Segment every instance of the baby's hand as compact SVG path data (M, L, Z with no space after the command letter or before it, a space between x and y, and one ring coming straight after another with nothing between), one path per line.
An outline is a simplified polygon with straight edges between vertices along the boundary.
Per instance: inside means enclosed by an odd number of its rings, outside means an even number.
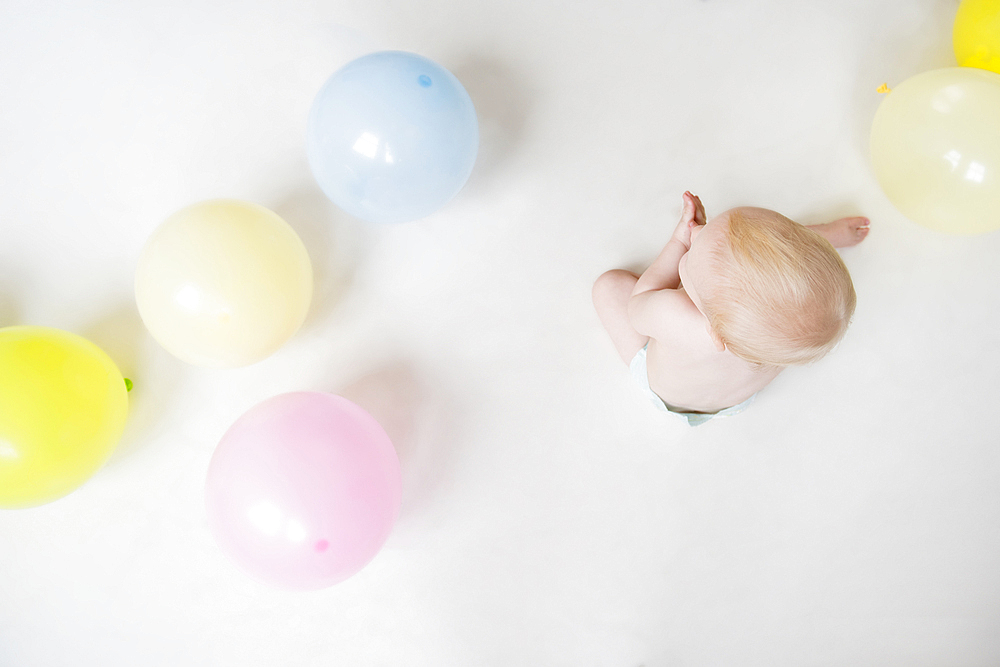
M681 217L673 235L673 239L677 240L686 248L690 249L691 237L691 231L695 226L706 225L706 219L705 210L700 198L687 191L683 196L683 207Z

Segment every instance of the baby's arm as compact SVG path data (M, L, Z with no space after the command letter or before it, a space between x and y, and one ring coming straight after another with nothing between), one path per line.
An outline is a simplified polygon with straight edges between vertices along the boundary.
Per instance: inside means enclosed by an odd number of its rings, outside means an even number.
M669 289L677 289L680 284L678 268L681 257L687 252L690 246L691 230L696 226L705 224L705 211L700 199L689 192L685 192L683 196L684 203L681 218L670 240L655 260L639 278L632 293L633 297L647 291Z
M645 292L666 289L677 289L680 284L680 280L678 268L681 257L687 252L689 248L675 238L671 238L650 266L642 273L633 290L632 295L634 297Z
M705 224L705 211L700 199L689 192L685 192L681 218L672 237L652 264L638 279L628 303L628 314L631 325L638 332L647 336L658 337L663 328L670 325L675 306L687 299L678 289L680 285L679 264L682 257L690 249L691 230L696 226Z

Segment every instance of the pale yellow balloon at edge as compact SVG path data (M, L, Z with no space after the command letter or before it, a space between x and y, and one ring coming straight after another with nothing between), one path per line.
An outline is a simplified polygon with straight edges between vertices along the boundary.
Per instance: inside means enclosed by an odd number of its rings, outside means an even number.
M981 68L1000 73L1000 0L963 0L958 9L953 29L953 45L958 64L962 66Z
M937 231L959 234L974 234L1000 229L1000 75L982 69L958 67L933 70L914 76L895 87L884 97L874 117L871 133L871 152L874 172L883 190L896 207L911 220Z
M126 383L114 362L98 347L82 337L61 330L34 326L18 326L0 329L0 508L25 508L46 503L66 495L81 485L101 467L116 447L124 429L128 408Z
M222 368L248 365L271 355L298 330L308 313L313 289L312 267L305 246L289 225L275 213L257 204L234 200L213 200L192 205L167 218L147 241L139 260L135 278L135 291L138 310L150 333L167 351L184 361L199 366Z

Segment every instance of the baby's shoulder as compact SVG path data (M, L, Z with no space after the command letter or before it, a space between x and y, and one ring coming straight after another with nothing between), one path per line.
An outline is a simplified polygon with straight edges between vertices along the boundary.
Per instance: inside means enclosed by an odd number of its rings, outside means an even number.
M678 340L689 340L707 336L706 328L707 320L683 289L665 289L646 293L645 299L641 300L633 314L636 320L635 324L646 334L655 339L663 341Z

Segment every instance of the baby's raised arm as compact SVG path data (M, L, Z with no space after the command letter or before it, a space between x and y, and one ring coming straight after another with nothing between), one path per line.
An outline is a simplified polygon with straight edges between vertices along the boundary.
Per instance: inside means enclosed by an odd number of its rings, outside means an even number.
M671 314L675 312L675 306L683 304L688 299L677 290L680 286L679 266L680 260L690 247L692 230L697 226L706 224L705 210L700 198L686 191L683 196L684 202L681 217L671 238L654 261L638 279L628 303L628 312L630 323L635 330L644 335L658 337L663 328L676 321Z
M633 297L646 291L669 289L677 289L680 284L678 268L681 257L690 249L691 231L695 226L706 224L705 210L699 198L689 192L683 194L683 207L681 217L671 238L658 256L640 277L632 293Z

